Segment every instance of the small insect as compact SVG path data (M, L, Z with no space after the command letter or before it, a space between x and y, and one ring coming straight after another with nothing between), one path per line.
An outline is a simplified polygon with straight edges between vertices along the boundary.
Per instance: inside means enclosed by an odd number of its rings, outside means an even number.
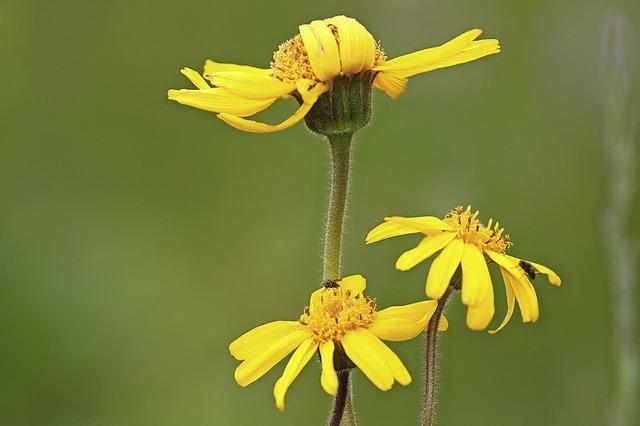
M323 287L326 289L333 288L338 288L339 286L338 282L334 280L327 280L323 283Z
M528 262L524 260L520 260L519 264L518 265L532 281L533 280L535 279L538 272L538 271L533 265Z

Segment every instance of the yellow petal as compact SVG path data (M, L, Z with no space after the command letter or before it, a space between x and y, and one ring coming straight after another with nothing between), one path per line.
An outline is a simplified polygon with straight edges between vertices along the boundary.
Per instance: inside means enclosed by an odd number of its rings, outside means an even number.
M347 355L378 388L385 391L391 389L394 381L394 375L389 369L385 360L381 358L377 350L371 347L367 340L363 335L365 330L361 329L345 334L341 340L341 343Z
M276 99L264 100L251 100L239 97L221 88L211 88L203 90L189 90L185 89L175 90L173 89L168 91L168 99L177 101L182 104L210 112L231 114L241 117L249 116L268 108Z
M405 271L410 269L447 245L456 237L456 234L452 232L442 232L432 236L425 237L418 246L403 253L398 259L395 266L398 270Z
M353 276L348 276L338 281L339 285L344 290L349 290L352 296L354 296L358 294L362 294L366 287L366 279L361 275L351 275Z
M408 80L407 78L403 77L396 76L389 73L379 72L376 76L374 80L374 86L384 91L387 95L393 99L397 99L401 94L405 92Z
M297 321L275 321L260 326L253 329L244 334L232 342L229 346L229 350L234 357L239 360L244 360L257 351L279 339L295 331L302 330L303 326Z
M490 283L488 289L482 300L475 304L468 306L466 321L469 328L476 331L484 330L490 323L495 312L494 299L494 291ZM464 282L463 287L464 289Z
M454 229L449 225L440 219L434 216L412 217L401 217L396 216L392 217L386 217L385 220L409 227L417 230L428 235L433 233L437 233L440 231L453 231Z
M494 334L501 330L509 321L513 314L515 306L515 296L508 277L504 276L508 273L502 268L500 268L503 277L505 288L505 292L507 304L507 310L504 318L501 324L496 329L488 330L489 334Z
M247 73L264 74L269 75L272 71L269 69L264 69L250 66L225 63L218 63L208 59L205 63L204 68L204 76L206 79L210 79L211 75L218 72L222 72L231 71Z
M411 376L402 362L396 354L385 344L381 341L372 333L366 329L358 330L358 332L362 337L364 341L366 341L370 348L377 352L378 356L386 363L388 369L392 374L395 380L403 385L407 385L411 383Z
M343 16L338 16L324 20L326 24L334 25L338 32L339 48L342 73L347 74L355 74L364 71L371 70L375 61L376 45L374 38L366 29L366 28L354 19Z
M180 72L188 78L197 88L202 90L211 88L201 75L196 71L192 69L185 67Z
M494 252L487 251L487 254L500 266L503 273L503 278L507 280L513 291L519 306L523 322L536 322L539 318L539 306L534 287L526 275L518 266L519 260L510 256Z
M489 290L492 290L492 284L486 261L482 253L478 247L472 244L466 243L461 261L463 277L462 278L462 300L465 305L471 306L483 301Z
M250 73L234 71L228 71L224 72L212 73L210 79L214 85L224 88L234 95L249 99L261 100L277 98L287 95L295 90L295 85L281 82L281 81L264 73Z
M336 395L338 388L338 381L333 362L334 346L335 348L334 341L329 341L320 344L320 350L322 370L321 377L321 384L326 393L332 395Z
M299 29L313 72L321 81L326 82L330 81L336 76L340 74L340 56L336 40L331 30L323 21L314 21L307 25L301 25Z
M489 55L499 53L500 51L499 41L495 39L485 39L487 40L474 41L465 49L447 59L435 63L430 66L423 69L422 72L426 72L442 68L460 64L472 61Z
M376 313L375 321L372 325L376 325L376 330L379 330L377 323L381 322L384 327L387 327L386 322L398 319L408 320L420 323L421 331L425 329L437 306L437 301L433 300L428 300L406 305L389 307ZM443 314L440 320L438 330L445 331L448 327L448 322ZM377 336L384 340L407 340L405 339L399 339L382 337L382 335ZM370 325L369 330L374 331ZM395 324L389 324L393 326Z
M460 264L464 250L464 242L456 238L447 245L433 262L430 268L426 282L426 294L429 298L437 300L441 298L449 285L454 273Z
M244 361L236 368L234 375L236 382L241 386L245 387L261 377L276 364L279 362L301 344L305 340L310 337L309 333L305 330L301 330L292 332L276 340L271 344Z
M231 126L244 131L255 133L263 133L279 131L290 127L302 120L312 107L313 103L303 103L294 114L279 124L275 125L271 125L251 120L241 118L235 114L222 113L217 116L219 118ZM327 86L323 84L318 84L310 92L317 99L317 95L326 92Z
M317 350L318 344L314 342L314 338L308 338L299 346L290 359L286 366L282 376L276 381L274 388L274 395L276 402L276 406L280 411L284 411L285 405L285 398L287 390L295 379Z
M561 284L561 279L554 271L549 268L537 263L528 261L538 272L547 275L549 281L551 285L560 286Z
M490 54L499 52L499 46L495 43L484 43L477 46L472 46L472 42L481 34L480 30L475 29L467 32L438 47L430 48L415 52L392 59L374 67L374 70L392 74L394 76L404 78L445 66L449 66L479 58ZM473 53L468 54L470 49Z
M380 241L384 239L402 235L410 234L420 232L420 231L410 227L398 223L386 221L381 224L377 226L368 233L365 240L367 244L369 244Z

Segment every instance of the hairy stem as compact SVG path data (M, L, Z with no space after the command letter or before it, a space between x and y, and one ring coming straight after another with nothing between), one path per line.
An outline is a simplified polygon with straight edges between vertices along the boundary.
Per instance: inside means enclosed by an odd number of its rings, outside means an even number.
M350 151L352 139L352 134L342 134L328 137L331 150L332 161L331 178L331 188L326 227L323 263L323 281L341 279L341 253L343 230L349 182L350 162ZM356 426L355 417L353 408L349 370L342 370L337 372L339 380L339 388L334 400L328 425Z
M437 370L437 352L438 325L447 303L448 299L454 289L453 280L452 284L448 286L444 294L438 301L436 309L429 322L425 338L425 375L424 392L423 407L421 423L422 426L432 426L435 415L434 410L434 406L436 390Z

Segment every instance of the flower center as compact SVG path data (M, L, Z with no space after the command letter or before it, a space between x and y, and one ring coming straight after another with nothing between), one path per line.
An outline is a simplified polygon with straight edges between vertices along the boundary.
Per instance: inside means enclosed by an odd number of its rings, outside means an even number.
M352 296L349 290L345 290L339 288L328 288L320 290L312 297L311 306L306 308L298 321L309 329L318 343L326 342L330 340L339 341L347 332L366 327L374 321L376 313L376 307L375 300L361 295Z
M466 207L458 206L447 214L443 221L457 230L458 237L467 243L474 244L482 250L489 250L500 253L504 253L512 244L509 235L504 234L504 228L500 227L498 221L493 225L493 219L489 219L487 226L478 220L479 211L471 212L471 206Z
M304 79L320 81L314 73L301 36L298 34L292 38L281 44L276 52L274 52L271 67L272 76L286 83L295 83L297 80ZM379 41L376 45L375 66L386 60L386 56ZM339 48L340 42L337 29L334 25L329 25L336 40Z

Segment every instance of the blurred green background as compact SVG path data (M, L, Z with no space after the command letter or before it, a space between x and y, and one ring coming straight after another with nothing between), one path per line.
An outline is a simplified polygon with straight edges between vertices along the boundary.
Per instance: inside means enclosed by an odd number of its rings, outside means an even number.
M441 425L604 425L611 402L614 366L611 331L611 301L601 228L607 178L602 156L602 32L604 16L613 3L605 0L514 2L510 1L325 1L316 4L290 1L70 1L0 0L0 39L2 98L0 105L0 424L13 426L323 424L331 400L319 387L319 366L311 362L288 393L286 413L276 411L271 388L284 367L282 363L251 387L241 389L232 380L236 361L228 354L227 343L251 327L276 319L296 319L321 278L321 240L328 186L327 146L300 125L279 134L257 135L235 131L209 114L166 101L166 89L191 86L178 72L183 65L199 69L206 58L266 67L277 45L296 33L298 24L343 13L357 18L381 41L390 57L435 45L476 26L502 41L503 54L413 78L405 95L394 101L377 92L373 124L358 134L344 253L345 274L363 273L380 306L413 302L423 297L424 265L404 274L392 268L397 255L417 242L417 237L404 237L365 247L364 235L386 215L442 215L455 205L469 203L504 224L516 243L511 253L553 266L563 278L563 287L551 288L543 278L535 281L541 305L541 321L523 326L517 312L506 330L494 336L468 331L459 299L449 309L451 328L442 341L438 418ZM414 376L414 384L382 393L356 371L356 403L362 425L416 424L420 403L422 340L393 345ZM640 2L628 0L616 2L631 24L628 52L639 51ZM263 117L273 122L296 107L285 100ZM504 311L502 280L496 280L498 323ZM638 71L638 56L629 59L632 76Z

